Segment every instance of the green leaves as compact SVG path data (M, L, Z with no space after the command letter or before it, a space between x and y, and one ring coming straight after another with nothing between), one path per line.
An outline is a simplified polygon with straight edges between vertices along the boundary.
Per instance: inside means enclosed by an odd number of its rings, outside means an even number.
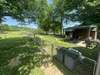
M27 22L25 21L26 19L29 20L31 22L35 21L39 26L39 27L47 30L56 29L55 27L57 27L57 28L62 29L63 26L62 25L63 21L65 18L69 20L75 21L79 21L83 23L84 24L91 24L100 23L99 20L100 22L100 1L98 0L53 0L52 4L49 5L47 0L18 0L20 1L16 0L0 0L0 22L2 22L2 18L5 16L11 16L13 18L18 19L16 20L23 22ZM71 12L75 10L76 12L69 14ZM59 27L58 26L58 23L57 25L55 24L59 22Z
M1 1L0 2L0 19L1 19L5 16L10 16L18 20L23 21L27 18L36 18L35 17L31 15L34 15L33 11L34 12L36 7L34 2L36 1L34 0L18 0L20 1L16 0L3 0ZM32 16L33 17L31 17L31 16Z

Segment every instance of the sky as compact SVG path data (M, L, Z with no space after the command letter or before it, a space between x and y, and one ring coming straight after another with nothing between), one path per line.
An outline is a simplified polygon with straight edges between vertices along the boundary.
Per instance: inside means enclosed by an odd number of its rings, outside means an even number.
M3 18L5 18L3 24L7 24L11 26L15 26L19 24L19 22L17 20L7 16L5 17ZM34 23L32 23L28 25L25 27L36 28L37 28L37 25ZM52 0L48 0L48 4L51 4L52 2Z
M19 22L17 20L10 17L8 17L6 16L4 20L3 24L8 24L10 26L14 26L19 25ZM74 25L79 25L81 23L77 22L79 21L73 22L69 20L67 23L67 25L64 21L63 24L64 28L69 27L76 26ZM33 21L33 23L26 25L26 27L33 28L37 28L37 23L36 25Z
M67 23L67 24L63 22L63 27L65 28L72 27L76 25L80 25L80 22L76 21L77 22L73 22L69 20Z
M16 25L19 23L14 19L10 17L6 16L5 18L4 16L4 20L3 24Z
M48 0L48 4L52 4L52 0Z
M3 24L7 24L11 26L15 26L20 24L19 23L16 19L14 19L8 16L5 16L7 17L3 17L5 18ZM63 23L64 28L69 27L76 26L74 25L79 25L81 23L77 22L68 21L66 25L66 23ZM28 25L26 25L26 27L35 28L37 28L37 26L34 22ZM52 0L48 0L48 4L51 4L52 2Z
M5 16L7 17L3 17L5 18L3 24L6 24L10 26L14 26L19 25L19 22L15 19L12 18L8 16ZM29 23L31 24L26 25L26 27L33 28L37 28L37 25L33 22L34 23Z

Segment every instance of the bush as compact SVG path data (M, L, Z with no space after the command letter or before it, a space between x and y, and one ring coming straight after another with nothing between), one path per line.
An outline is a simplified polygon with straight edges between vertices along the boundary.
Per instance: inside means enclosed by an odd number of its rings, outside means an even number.
M80 75L93 75L94 66L95 66L93 61L87 60L89 59L85 59L81 62L83 63L79 63L77 70L78 71Z

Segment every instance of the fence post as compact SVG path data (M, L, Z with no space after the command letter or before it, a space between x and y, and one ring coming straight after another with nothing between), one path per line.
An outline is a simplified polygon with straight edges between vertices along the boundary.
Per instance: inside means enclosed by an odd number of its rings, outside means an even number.
M35 39L36 35L34 32L34 37Z
M53 56L54 44L51 44L51 60L53 60Z

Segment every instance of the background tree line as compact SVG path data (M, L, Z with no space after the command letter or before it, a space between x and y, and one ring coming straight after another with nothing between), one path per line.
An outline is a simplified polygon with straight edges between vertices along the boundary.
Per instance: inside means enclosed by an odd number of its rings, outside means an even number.
M93 24L98 26L99 28L100 26L100 0L52 0L52 3L50 4L49 5L47 0L18 0L20 1L16 0L0 0L0 22L1 24L5 16L10 16L15 19L16 19L21 22L26 22L26 19L28 23L34 22L38 24L38 27L45 31L47 34L48 32L59 33L59 31L62 35L63 25L63 21L66 20L65 22L66 22L67 24L68 20L74 21L72 22L78 21L82 24L80 25L89 25Z

